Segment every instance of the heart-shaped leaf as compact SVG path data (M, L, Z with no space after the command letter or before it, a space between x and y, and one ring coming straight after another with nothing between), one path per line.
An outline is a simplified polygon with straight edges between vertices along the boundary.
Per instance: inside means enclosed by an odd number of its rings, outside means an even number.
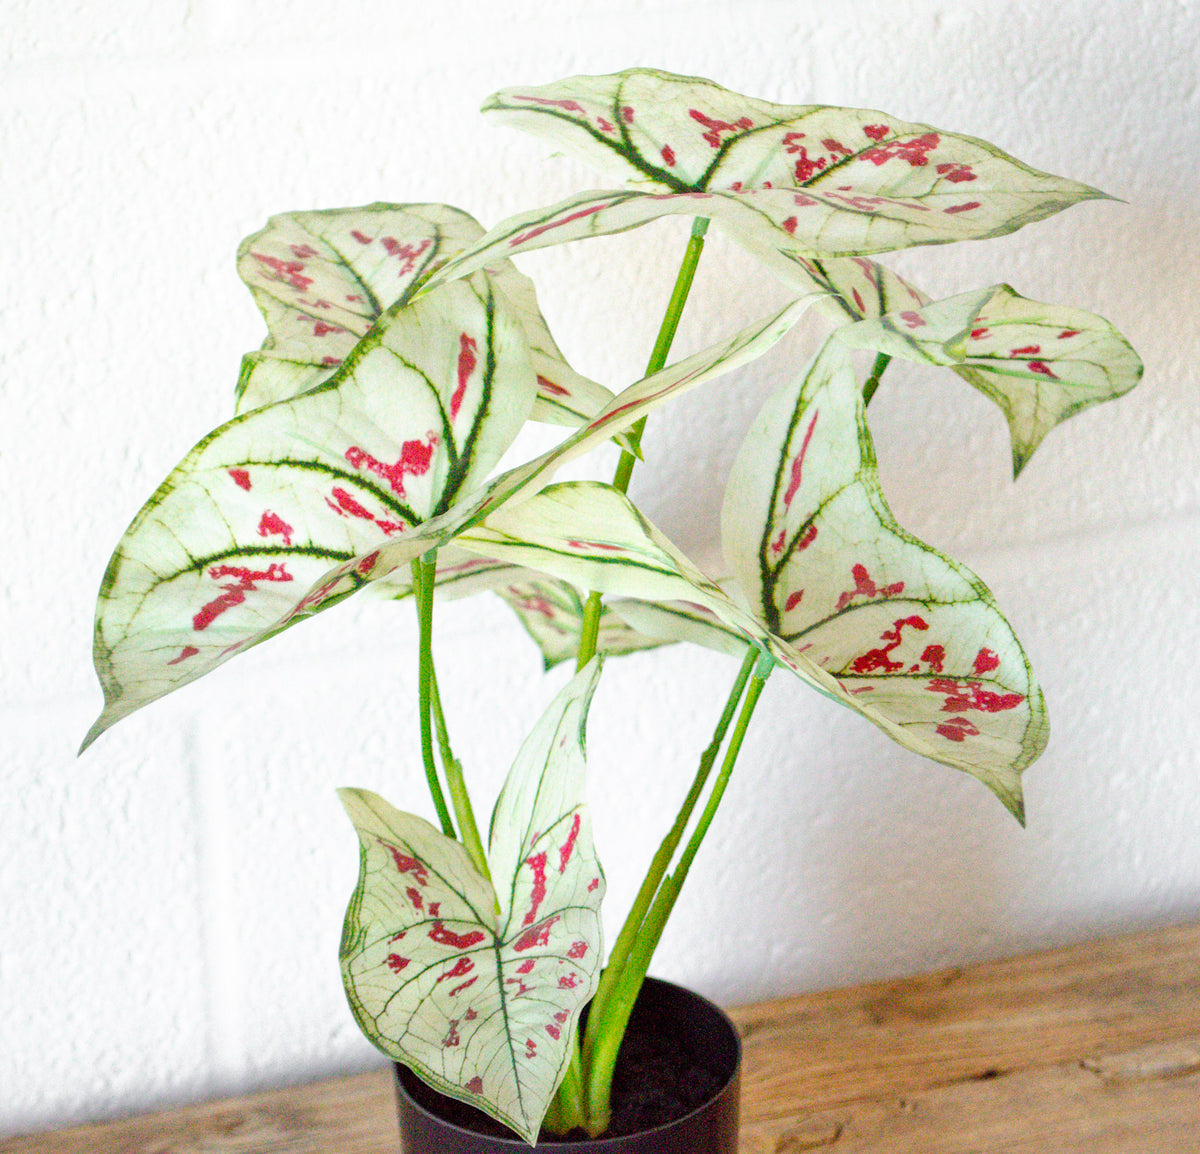
M371 571L370 554L387 539L414 535L414 527L442 513L486 476L524 423L536 386L522 332L482 276L450 285L390 315L358 343L331 380L295 398L237 416L200 442L159 488L128 529L106 571L97 608L95 660L107 703L84 745L122 716L214 668L234 654L360 586ZM419 542L405 547L411 557L422 549Z
M423 277L478 241L485 231L471 216L446 204L377 204L356 208L290 213L271 217L266 228L241 243L237 266L267 321L269 335L262 350L244 356L238 387L238 412L294 397L327 379L384 312L409 296ZM533 282L505 260L487 269L493 291L504 298L510 315L524 330L539 387L531 418L556 424L577 425L594 415L612 396L607 389L575 372L565 361L538 308Z
M420 298L384 320L329 382L299 397L245 414L214 431L185 458L140 512L109 563L96 608L95 662L107 704L83 742L85 747L114 722L253 646L448 542L508 503L524 499L546 484L557 467L627 429L644 413L763 354L795 324L812 300L808 297L622 391L596 418L545 454L468 493L465 482L482 476L520 426L534 387L523 343L498 297L488 309L473 290L488 283L474 280L452 293ZM458 408L467 415L478 401L477 365L485 365L483 387L493 394L491 406L475 409L485 426L464 457L461 437L449 455L449 439L432 440L421 406L453 410L463 368L474 358ZM414 405L404 405L389 357L411 340L416 353L440 339L448 378L417 373L404 378L415 393ZM399 503L396 486L420 486L420 506Z
M1060 422L1088 407L1123 395L1139 383L1143 364L1127 341L1104 319L1083 310L1033 301L1020 296L1005 284L880 316L873 322L849 325L839 331L839 339L851 347L865 347L921 363L948 366L1000 407L1006 414L1012 438L1014 475L1023 467L1046 434Z
M374 1044L444 1094L479 1107L533 1143L547 1107L566 1070L579 1014L596 990L602 950L599 909L604 887L584 802L584 723L599 669L593 661L559 694L521 749L495 807L488 855L492 881L478 874L465 849L420 818L399 812L370 792L347 789L339 793L361 841L360 875L344 923L340 962L347 994L359 1025Z
M1043 699L1015 635L977 575L906 533L893 519L880 488L874 452L849 354L834 337L804 372L765 405L742 445L731 474L721 518L725 555L738 583L772 633L837 679L858 709L908 748L976 775L1019 817L1022 813L1020 773L1044 749L1047 733Z
M545 86L507 89L489 98L483 109L511 124L548 137L555 145L649 190L616 200L595 193L504 223L481 244L506 256L526 248L629 228L661 215L680 212L716 218L735 236L801 253L864 254L923 244L1001 235L1086 199L1105 196L1091 187L1031 169L985 141L899 120L873 110L777 105L732 93L706 80L635 68L615 75L571 78ZM708 194L702 208L677 198Z

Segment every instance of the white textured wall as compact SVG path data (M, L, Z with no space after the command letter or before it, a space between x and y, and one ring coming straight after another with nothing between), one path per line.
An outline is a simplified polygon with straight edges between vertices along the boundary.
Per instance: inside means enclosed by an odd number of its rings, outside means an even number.
M101 703L89 666L92 598L112 546L141 502L192 441L228 415L240 354L261 343L261 322L233 271L234 246L275 211L391 200L448 200L489 221L592 183L591 174L476 116L479 101L498 86L645 63L703 75L769 100L866 105L992 140L1033 164L1102 186L1129 203L1089 203L1007 239L912 254L900 266L937 296L1006 279L1024 294L1098 310L1130 335L1148 367L1139 392L1054 432L1015 487L1008 478L1006 432L997 411L953 379L893 367L871 412L891 497L902 522L972 565L991 583L1041 673L1056 724L1050 750L1027 777L1030 827L1022 833L978 784L897 749L871 727L780 674L771 681L738 775L665 940L655 969L730 1002L910 971L1197 916L1200 911L1200 681L1200 415L1197 410L1200 7L1193 0L769 2L765 0L612 0L604 4L275 0L6 0L0 34L0 387L3 391L0 619L0 1134L367 1066L376 1060L344 1009L335 956L342 907L355 878L356 842L331 793L336 784L364 785L424 810L414 739L410 614L381 604L345 606L276 640L115 728L79 763L72 752ZM728 660L681 648L611 662L593 712L592 793L614 920L692 767L733 671ZM683 239L678 224L529 258L560 340L582 369L617 387L637 375ZM500 603L448 605L440 623L439 658L461 755L486 798L550 690L531 648ZM711 548L717 491L737 439L769 381L744 373L653 420L647 449L664 464L639 471L635 490L649 512L686 547ZM713 241L680 340L750 319L774 290L739 256Z

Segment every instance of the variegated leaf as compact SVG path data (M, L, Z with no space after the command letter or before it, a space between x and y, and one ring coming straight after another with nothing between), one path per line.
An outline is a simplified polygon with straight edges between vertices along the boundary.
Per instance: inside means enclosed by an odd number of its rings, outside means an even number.
M418 484L429 494L429 480L413 472L430 450L429 474L450 443L431 445L420 410L404 407L389 376L356 371L374 344L367 337L330 382L294 400L247 413L213 432L187 456L134 521L108 567L97 606L95 661L107 703L83 747L120 718L211 670L233 656L409 564L511 502L521 501L545 485L559 466L622 432L650 410L763 354L796 323L811 300L803 299L737 334L628 387L593 420L552 450L467 494L461 470L469 461L457 454L458 470L440 481L440 511L402 531L395 485ZM515 436L522 399L532 396L532 373L519 336L497 303L480 335L494 344L489 386L497 395L480 418L496 425L469 459L472 480L494 463L502 436ZM415 326L433 307L424 296L377 328L373 341L387 343L404 317ZM464 331L435 313L416 347L439 331L462 356ZM282 504L284 498L298 507L290 521ZM373 480L379 466L388 486Z
M1015 635L977 575L906 533L893 518L883 498L859 389L846 349L833 338L795 382L767 403L746 438L731 474L721 521L726 561L770 631L837 679L859 710L908 748L979 777L1017 817L1022 813L1020 773L1045 747L1047 727L1042 696Z
M584 803L584 725L599 666L594 661L559 694L519 752L495 809L488 855L492 882L478 874L465 849L418 817L398 812L377 796L359 789L339 793L361 841L360 877L347 911L340 954L345 988L359 1025L375 1045L443 1093L481 1108L533 1143L550 1101L566 1070L579 1013L595 991L602 953L599 912L604 886Z
M1064 420L1087 407L1125 394L1139 382L1143 365L1131 346L1106 320L1083 310L1033 301L1020 296L1005 284L885 315L872 322L850 325L839 331L839 338L850 347L866 347L921 363L948 366L1005 411L1012 436L1014 475L1018 473L1048 432Z
M579 651L584 605L580 592L567 581L559 581L520 566L468 553L451 545L438 551L435 578L438 599L451 600L485 591L493 592L508 604L540 650L547 670L566 660L573 660ZM668 643L669 637L643 635L608 607L602 605L595 651L603 655L622 655ZM399 599L412 595L411 570L400 568L372 585L377 592Z
M484 478L525 422L536 386L522 332L482 276L453 284L394 313L359 341L332 379L299 397L245 413L214 431L195 447L159 488L128 529L106 571L96 612L95 661L107 703L84 745L115 721L360 586L375 569L371 554L389 539L402 538L405 560L427 549L415 527L443 513Z
M659 639L663 642L689 642L735 657L744 656L749 638L746 633L729 624L713 610L694 602L682 601L651 601L628 598L617 598L606 602L606 608L643 636Z
M652 191L641 196L667 195L667 200L609 202L579 198L520 221L519 229L508 229L504 253L630 227L669 211L717 218L735 235L776 243L788 251L849 255L878 252L914 245L1001 235L1081 201L1105 195L1090 187L1032 169L984 141L898 120L877 111L819 106L782 106L737 95L705 80L646 69L635 69L609 76L571 78L545 86L507 89L488 99L483 109L510 123L548 137L554 144ZM701 208L673 203L673 195L718 194Z
M290 213L271 217L266 228L241 243L237 266L264 316L270 333L261 350L244 356L237 392L239 412L292 398L327 379L381 315L406 299L420 279L478 241L485 231L471 216L451 206L436 204L375 204L356 208ZM611 399L610 391L575 372L564 359L539 310L533 283L506 260L487 270L494 288L506 301L510 314L525 332L540 387L531 418L556 424L580 425Z

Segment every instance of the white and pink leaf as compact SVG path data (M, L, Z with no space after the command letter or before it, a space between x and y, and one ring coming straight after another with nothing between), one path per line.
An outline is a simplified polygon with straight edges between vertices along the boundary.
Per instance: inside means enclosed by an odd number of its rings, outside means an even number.
M522 746L495 807L488 858L491 881L477 872L464 848L418 817L398 812L373 793L348 789L339 793L361 841L360 876L346 914L340 953L345 988L359 1025L375 1045L443 1093L476 1106L506 1124L531 1143L566 1068L580 1012L595 991L602 955L599 907L605 889L584 801L584 725L599 666L593 661L558 696Z

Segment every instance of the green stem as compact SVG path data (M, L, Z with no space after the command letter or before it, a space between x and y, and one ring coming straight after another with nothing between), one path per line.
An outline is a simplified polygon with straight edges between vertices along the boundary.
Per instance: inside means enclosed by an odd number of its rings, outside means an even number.
M695 218L691 234L644 376L653 375L664 367L690 290L704 245L704 237L709 223L707 218ZM595 653L601 609L601 594L593 591L585 602L576 667L582 669ZM612 485L623 493L627 492L636 459L635 453L623 448ZM639 449L646 422L644 415L629 429L628 438L635 451Z
M436 728L439 750L447 786L462 835L462 840L476 868L482 876L490 880L490 872L460 763L452 754L435 671L431 668L431 693L434 723Z
M432 616L436 551L426 555L429 561L427 566L425 558L412 561L411 568L417 604L419 632L418 663L418 686L422 757L430 793L444 834L453 839L455 832L438 777L433 748L432 708L431 703L433 683L432 640Z
M607 1005L642 931L644 920L679 844L711 771L758 657L758 649L749 647L713 734L711 742L702 755L693 781L671 829L659 846L631 909L613 946L589 1011L590 1018L598 1023L605 1022Z
M870 373L863 387L863 399L864 407L869 404L879 386L881 376L893 357L889 354L879 353L876 358Z
M585 1052L588 1131L594 1135L604 1132L609 1120L612 1076L627 1024L653 955L694 859L714 817L729 781L753 712L774 662L769 654L754 652L755 666L719 772L703 811L673 874L664 879L639 929L633 948L616 979L615 987L608 999L602 1021L593 1024L589 1013L589 1029Z

